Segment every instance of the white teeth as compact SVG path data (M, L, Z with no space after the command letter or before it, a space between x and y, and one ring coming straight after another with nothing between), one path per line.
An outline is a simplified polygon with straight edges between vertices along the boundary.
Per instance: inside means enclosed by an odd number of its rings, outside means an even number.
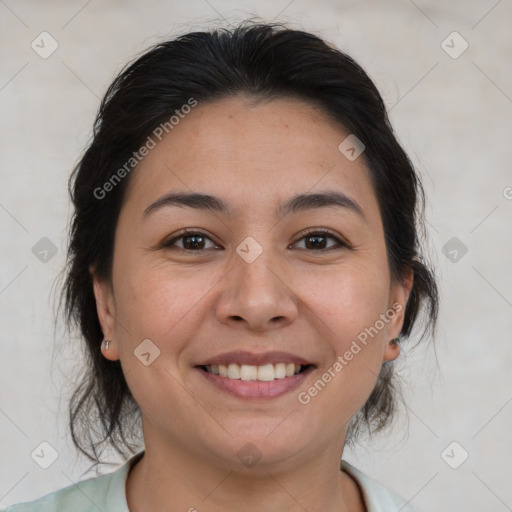
M290 363L286 365L286 375L287 377L292 376L294 375L295 369L295 364L291 363Z
M274 367L271 363L266 365L260 366L258 368L258 380L263 381L270 381L274 380Z
M229 364L228 367L228 372L227 376L232 379L240 379L240 366L236 364Z
M268 364L259 366L231 363L228 365L210 365L206 366L206 370L210 373L233 379L240 379L244 381L252 381L256 380L263 381L272 381L276 379L280 379L299 374L302 367L293 363L286 363Z
M286 376L286 364L284 363L279 363L274 365L274 377L278 379L287 377Z
M258 368L255 366L245 365L241 365L240 370L240 376L241 380L247 381L250 380L257 380L258 376Z

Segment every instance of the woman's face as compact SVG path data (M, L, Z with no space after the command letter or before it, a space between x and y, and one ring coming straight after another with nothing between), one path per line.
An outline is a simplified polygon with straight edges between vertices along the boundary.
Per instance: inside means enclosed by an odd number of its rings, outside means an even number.
M374 387L383 361L395 359L399 349L388 342L400 332L410 281L406 288L391 281L379 208L363 158L349 159L337 148L349 134L311 106L298 100L278 100L257 104L246 98L232 98L197 106L156 145L132 173L115 234L112 286L94 280L98 311L105 337L112 340L106 358L120 360L129 387L142 412L146 445L158 443L162 449L177 450L227 468L243 470L258 461L253 469L284 468L329 450L339 459L349 420L362 407ZM161 200L168 194L204 194L216 199L183 202ZM319 193L337 195L336 201L307 197ZM216 375L225 371L220 363L227 365L228 376ZM307 369L295 376L299 363Z

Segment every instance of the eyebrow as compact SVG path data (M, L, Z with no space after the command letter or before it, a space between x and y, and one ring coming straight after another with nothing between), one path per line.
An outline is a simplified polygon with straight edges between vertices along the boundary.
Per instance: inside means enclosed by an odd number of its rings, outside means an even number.
M333 191L325 191L316 193L300 194L292 197L283 202L280 202L277 210L278 214L284 216L288 214L312 209L316 209L330 207L340 207L348 209L362 217L365 221L363 210L357 202L346 195L342 193ZM233 209L227 202L218 197L207 194L199 193L168 193L158 199L149 205L145 210L143 214L143 218L147 217L152 213L164 207L184 207L215 212L230 216L233 216Z

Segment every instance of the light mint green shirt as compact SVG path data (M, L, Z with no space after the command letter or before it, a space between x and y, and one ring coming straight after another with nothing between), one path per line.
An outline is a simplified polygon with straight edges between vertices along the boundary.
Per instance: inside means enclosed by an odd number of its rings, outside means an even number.
M2 512L129 512L126 497L126 481L130 468L143 456L144 450L134 455L120 467L111 473L88 479L46 495L34 501L13 505ZM368 512L413 512L411 506L402 498L345 461L341 459L341 468L351 475L360 486Z

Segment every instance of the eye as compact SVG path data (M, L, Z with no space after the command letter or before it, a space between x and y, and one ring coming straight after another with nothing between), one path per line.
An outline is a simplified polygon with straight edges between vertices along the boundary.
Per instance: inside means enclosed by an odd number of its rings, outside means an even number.
M332 250L342 248L342 247L349 248L349 245L329 231L324 229L315 229L308 232L300 239L292 245L296 244L300 241L305 240L305 250L312 250L317 252L320 250ZM329 247L326 247L326 240L330 238L330 239L337 242Z
M175 248L186 251L198 252L212 248L217 249L221 249L207 235L200 231L196 230L184 230L167 241L163 242L162 248ZM308 232L301 238L289 247L296 245L304 239L306 245L302 249L310 250L316 252L330 250L334 250L342 248L350 248L349 244L338 237L328 230L322 229L313 229ZM326 246L326 239L334 240L335 243L330 246ZM212 247L205 246L208 241L212 243ZM176 243L181 241L181 245Z
M210 238L200 231L186 230L162 244L162 247L167 248L175 247L182 250L194 251L197 252L211 248L219 248ZM210 241L213 245L213 247L205 247L206 241ZM176 245L178 241L182 241L182 246Z

